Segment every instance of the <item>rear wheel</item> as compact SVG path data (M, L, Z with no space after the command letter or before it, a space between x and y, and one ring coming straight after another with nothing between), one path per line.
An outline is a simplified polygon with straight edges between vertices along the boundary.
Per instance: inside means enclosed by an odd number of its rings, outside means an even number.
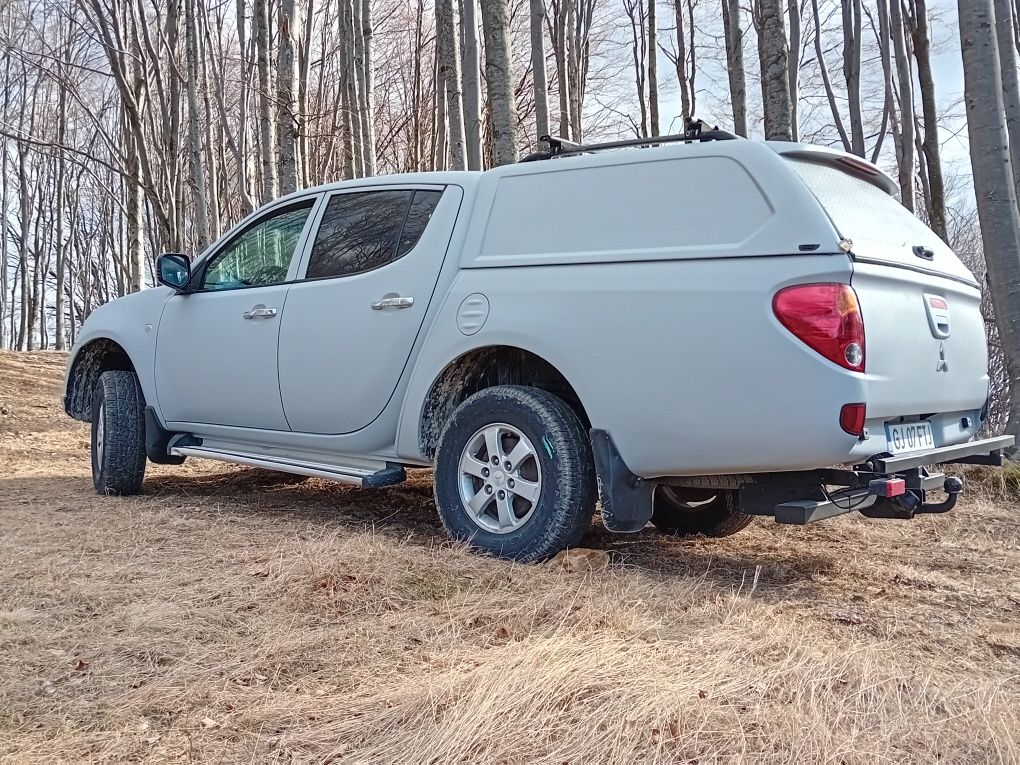
M700 535L711 537L722 537L734 534L748 526L753 518L740 510L737 491L730 491L698 489L660 485L655 490L651 523L662 532L673 536L684 537Z
M145 444L144 398L135 374L130 371L117 370L104 372L99 379L93 401L91 450L93 483L97 493L104 495L130 495L139 493L144 476L146 459Z
M458 407L441 437L436 457L434 492L442 523L452 538L467 541L474 549L521 561L542 560L579 543L592 520L598 493L590 444L578 416L558 397L539 389L510 385L488 388L472 396Z

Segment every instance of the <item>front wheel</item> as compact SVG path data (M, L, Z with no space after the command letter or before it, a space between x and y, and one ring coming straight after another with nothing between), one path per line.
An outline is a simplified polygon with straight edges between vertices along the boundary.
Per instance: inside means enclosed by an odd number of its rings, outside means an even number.
M436 457L434 492L440 517L451 538L467 541L474 549L518 561L540 561L578 544L590 525L595 508L597 487L590 443L578 417L562 400L547 392L530 387L506 385L486 389L470 397L458 407L442 435Z
M144 476L146 458L145 445L144 398L135 374L130 371L117 370L104 372L97 383L92 410L91 458L93 483L97 493L103 495L130 495L139 493Z
M738 503L738 492L734 491L695 489L660 485L655 490L651 523L663 533L681 537L701 535L711 537L723 537L737 533L749 525L753 517L742 512Z

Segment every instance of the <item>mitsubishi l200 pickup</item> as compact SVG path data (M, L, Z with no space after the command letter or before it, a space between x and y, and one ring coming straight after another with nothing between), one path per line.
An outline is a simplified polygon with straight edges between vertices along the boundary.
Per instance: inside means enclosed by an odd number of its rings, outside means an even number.
M266 204L194 259L167 253L156 262L159 286L98 307L83 325L69 361L64 402L68 415L92 423L92 480L101 495L138 493L148 461L166 465L197 456L380 488L403 481L407 467L433 467L436 507L450 536L494 555L537 561L579 543L600 503L603 522L612 531L635 532L650 523L669 535L737 533L757 515L796 525L852 511L879 518L907 518L951 509L963 485L933 467L946 462L1000 463L1013 438L975 439L987 414L987 352L979 283L947 245L896 201L894 183L874 165L852 155L809 145L739 139L725 131L693 129L679 136L584 147L550 138L548 152L484 172L439 172L363 178L304 190Z

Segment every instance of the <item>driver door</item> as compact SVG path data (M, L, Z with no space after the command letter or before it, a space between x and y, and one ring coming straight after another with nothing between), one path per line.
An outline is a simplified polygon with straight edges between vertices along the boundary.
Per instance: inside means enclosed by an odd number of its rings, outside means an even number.
M252 220L197 266L192 282L192 291L175 295L166 302L158 328L155 368L156 390L163 416L168 423L210 424L273 430L290 430L281 401L277 367L277 342L286 296L308 233L314 197L274 209Z

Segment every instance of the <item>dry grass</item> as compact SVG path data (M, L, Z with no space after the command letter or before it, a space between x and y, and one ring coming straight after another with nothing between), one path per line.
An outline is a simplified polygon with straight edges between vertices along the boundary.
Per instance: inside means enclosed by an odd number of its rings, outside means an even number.
M801 530L759 522L731 540L672 543L649 531L630 537L594 530L585 544L611 553L608 569L581 573L555 566L521 566L474 556L446 543L434 512L427 475L374 494L314 480L292 486L269 474L192 461L182 468L152 469L143 497L97 499L88 480L87 429L64 418L56 403L63 359L57 355L0 355L0 759L13 763L130 761L426 763L836 762L1020 762L1020 533L1009 492L970 497L951 515L906 523L846 517Z

